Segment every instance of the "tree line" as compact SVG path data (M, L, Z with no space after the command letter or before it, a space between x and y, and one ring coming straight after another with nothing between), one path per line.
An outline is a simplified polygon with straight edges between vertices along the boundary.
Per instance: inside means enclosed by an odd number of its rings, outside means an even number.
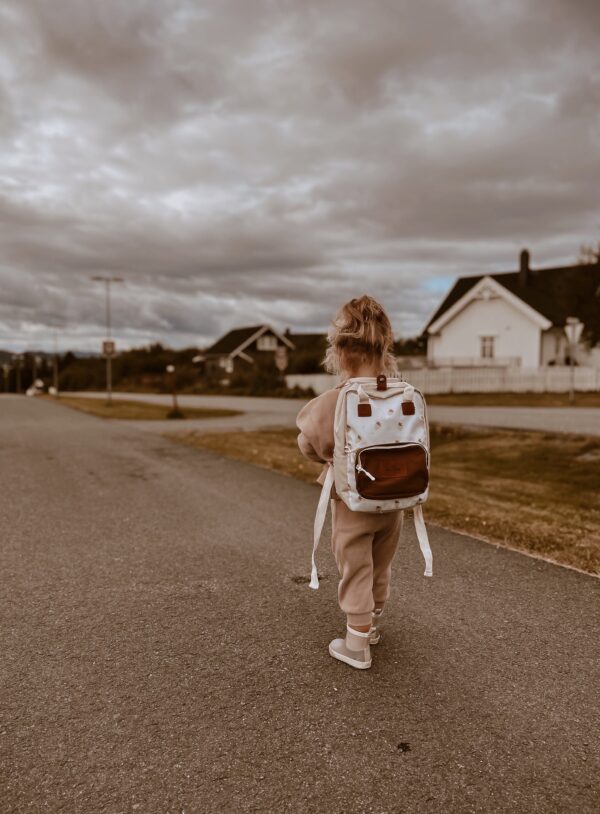
M125 392L169 392L171 385L166 372L167 365L175 365L178 391L194 393L215 393L224 392L243 395L293 395L286 387L283 374L276 369L273 359L268 357L251 366L237 370L231 377L229 385L222 387L222 373L208 372L192 360L202 352L196 347L175 350L158 343L119 352L112 360L113 390ZM0 350L0 368L3 372L2 389L6 392L25 392L33 383L36 378L42 381L45 389L54 385L54 355L46 353L24 353L16 360L15 355ZM57 355L58 391L102 391L106 385L106 360L100 356L83 356L70 352ZM286 373L323 373L322 362L326 347L326 340L323 336L290 352ZM426 353L423 339L400 340L395 346L398 354L417 354Z

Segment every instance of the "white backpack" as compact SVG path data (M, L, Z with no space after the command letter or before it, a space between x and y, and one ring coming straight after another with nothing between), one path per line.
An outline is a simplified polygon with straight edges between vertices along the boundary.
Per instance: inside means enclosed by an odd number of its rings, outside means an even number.
M429 431L425 400L422 393L406 382L380 375L376 378L353 378L346 381L339 391L334 420L334 456L326 475L315 518L310 588L318 589L319 583L315 558L333 483L338 496L351 510L374 513L413 509L415 528L426 566L425 576L432 576L432 557L421 507L428 497L429 479Z

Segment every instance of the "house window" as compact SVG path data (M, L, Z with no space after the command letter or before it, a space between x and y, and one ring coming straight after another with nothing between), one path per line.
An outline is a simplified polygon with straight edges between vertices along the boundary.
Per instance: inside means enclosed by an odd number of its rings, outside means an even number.
M480 354L481 358L486 359L493 359L495 354L495 336L481 336L480 339Z
M263 335L258 338L257 343L257 349L260 351L275 351L277 347L277 338L272 335Z
M219 362L219 366L224 369L226 373L233 373L234 367L233 359L229 357L220 357Z

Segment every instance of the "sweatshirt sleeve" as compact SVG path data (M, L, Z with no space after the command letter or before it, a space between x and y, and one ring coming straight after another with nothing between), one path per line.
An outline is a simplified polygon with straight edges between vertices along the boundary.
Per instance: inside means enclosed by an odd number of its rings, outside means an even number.
M300 431L298 438L298 445L301 452L308 459L320 462L325 462L333 460L334 436L334 416L339 390L335 389L326 392L317 397L304 406L298 415L296 421L297 426Z

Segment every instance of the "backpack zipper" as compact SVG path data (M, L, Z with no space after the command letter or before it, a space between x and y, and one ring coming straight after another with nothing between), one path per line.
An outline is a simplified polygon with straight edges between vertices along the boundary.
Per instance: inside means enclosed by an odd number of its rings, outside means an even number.
M375 476L374 476L363 467L362 466L359 461L356 466L356 470L359 472L363 472L371 481L375 481L376 480Z

